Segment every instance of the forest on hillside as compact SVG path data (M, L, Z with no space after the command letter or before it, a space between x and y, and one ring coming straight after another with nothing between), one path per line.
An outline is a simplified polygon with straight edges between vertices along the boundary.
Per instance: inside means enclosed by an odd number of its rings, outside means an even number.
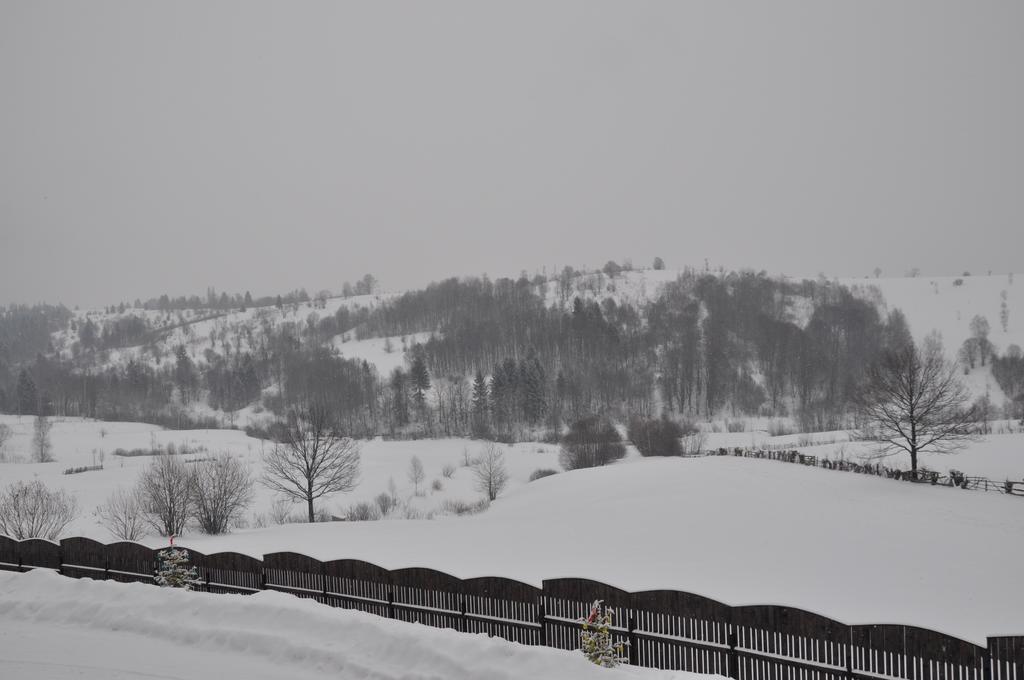
M792 416L806 432L847 427L862 376L880 353L912 341L903 313L827 280L793 282L753 272L703 273L687 270L650 300L634 304L607 296L600 302L557 279L449 279L394 298L375 308L340 306L335 313L276 323L263 318L210 338L201 359L183 345L161 350L157 340L173 325L189 326L185 316L157 325L145 312L155 308L167 314L183 306L203 315L262 305L323 307L324 295L311 299L303 291L253 300L250 295L163 298L107 310L118 314L106 320L80 319L62 306L12 306L0 312L0 412L148 421L170 427L232 427L237 411L248 408L278 420L311 401L328 404L341 428L354 436L484 436L507 441L557 436L568 424L597 413L624 422L633 416L696 419L724 416ZM354 338L400 338L425 333L426 341L408 346L405 366L383 376L368 362L341 357L331 340L343 332ZM1024 392L1024 357L1013 347L992 358L993 374L1009 396ZM112 348L149 347L153 355L116 364L104 360ZM55 351L51 338L61 330L74 335L70 354ZM368 274L351 292L371 292L375 283Z

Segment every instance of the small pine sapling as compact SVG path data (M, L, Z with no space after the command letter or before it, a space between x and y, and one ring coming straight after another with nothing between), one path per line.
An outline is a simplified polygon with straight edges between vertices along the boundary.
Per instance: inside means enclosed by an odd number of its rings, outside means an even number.
M199 584L198 575L196 567L189 565L189 555L187 550L172 547L159 552L158 557L160 565L157 573L154 579L157 585L163 587L180 588L191 590Z
M610 630L615 610L602 606L602 600L594 600L589 615L580 621L582 628L580 636L581 646L580 650L592 663L604 667L615 667L627 660L623 655L624 646L629 643L618 642L613 644Z

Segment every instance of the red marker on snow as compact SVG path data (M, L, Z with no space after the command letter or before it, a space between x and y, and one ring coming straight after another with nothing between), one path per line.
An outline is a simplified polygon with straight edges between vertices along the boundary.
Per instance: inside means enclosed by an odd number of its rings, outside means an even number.
M173 546L173 542L175 537L172 533L169 537L170 542L170 546L174 547Z

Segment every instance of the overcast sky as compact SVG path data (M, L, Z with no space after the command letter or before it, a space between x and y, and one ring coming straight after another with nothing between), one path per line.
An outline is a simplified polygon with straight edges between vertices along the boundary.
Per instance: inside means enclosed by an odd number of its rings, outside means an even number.
M273 2L0 2L0 302L56 301L87 306L158 295L202 293L207 288L268 294L302 286L313 292L373 272L387 289L403 289L452 275L505 275L630 258L639 265L660 254L671 267L711 263L804 275L861 276L880 266L889 275L917 267L927 274L1024 270L1024 2L723 2L559 1Z

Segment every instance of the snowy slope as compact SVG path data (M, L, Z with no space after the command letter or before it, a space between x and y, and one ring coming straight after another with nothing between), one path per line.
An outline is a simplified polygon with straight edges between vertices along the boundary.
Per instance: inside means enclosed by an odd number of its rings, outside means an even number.
M233 550L258 556L275 550L298 551L322 559L345 557L367 560L389 568L429 566L464 578L485 575L506 576L539 585L543 579L567 576L590 578L631 590L667 588L685 590L733 604L781 604L804 608L850 623L898 623L920 625L983 643L986 635L1024 632L1024 591L1019 586L1019 566L1024 557L1024 498L909 484L884 479L775 462L724 457L695 459L642 459L610 467L566 473L534 482L499 500L483 515L427 521L338 523L279 527L218 537L191 536L180 541L203 551Z
M856 279L839 279L840 283L852 287L874 286L881 292L889 309L898 308L905 314L915 339L919 341L934 330L942 334L946 349L954 354L970 335L970 322L975 315L981 315L988 320L991 330L989 338L1001 352L1011 344L1024 345L1024 276L1001 274L989 276ZM1001 295L1004 290L1007 294L1008 324L1005 333L1000 322Z
M78 498L81 513L68 532L110 540L110 536L97 522L92 510L104 502L114 488L133 486L141 470L150 464L151 457L122 457L113 455L114 450L173 446L179 450L186 446L194 452L184 457L189 460L224 452L242 459L257 480L262 473L261 455L267 443L236 430L165 430L148 424L92 421L78 418L54 419L51 437L56 463L28 463L33 427L33 418L0 415L0 422L9 426L14 434L5 449L8 462L0 462L0 487L14 481L40 479L49 487L66 489ZM484 442L460 439L385 441L379 439L361 442L361 471L359 487L350 493L332 495L321 504L333 515L344 517L350 504L373 501L376 496L388 490L392 479L400 501L407 505L412 516L425 517L440 513L445 501L477 502L482 496L475 488L473 472L465 463L478 457L486 446ZM527 483L530 473L539 468L557 468L557 446L540 443L523 443L510 446L501 445L510 478L506 494ZM266 520L276 496L257 483L254 504L245 519L251 524ZM418 495L407 474L412 457L421 459L426 476ZM102 450L104 469L69 475L61 474L67 468L99 464ZM450 479L443 476L445 466L455 469ZM298 516L305 510L294 504L291 511ZM440 491L432 488L435 481L441 485Z
M735 458L643 459L634 453L613 467L564 473L528 483L529 473L538 468L557 468L557 447L527 443L504 449L512 482L488 511L469 517L444 516L437 512L445 500L473 501L480 498L464 460L480 454L483 442L453 439L363 443L361 483L354 492L331 497L325 506L338 515L353 502L370 499L387 490L390 479L416 516L436 519L284 525L210 538L190 531L180 541L204 551L235 550L255 555L282 550L303 552L319 558L357 557L389 567L430 566L462 576L503 575L534 583L558 576L593 577L628 589L669 588L688 590L735 604L780 603L816 611L853 623L883 622L920 624L976 640L993 633L1019 634L1024 628L1024 590L1019 589L1019 565L1024 558L1024 498L927 486L768 461ZM188 458L223 450L243 458L258 477L261 442L236 431L161 431L147 425L69 420L57 423L52 434L57 464L0 463L0 483L38 478L53 488L65 488L78 498L82 513L66 534L112 540L90 512L118 485L131 485L149 458L112 458L111 449L185 443L199 451ZM926 458L923 464L936 469L956 468L995 479L1024 479L1024 433L992 435L957 456ZM708 446L768 445L800 448L810 453L855 459L871 452L842 433L769 437L763 432L709 434ZM25 459L30 436L30 419L2 418L17 431L8 453ZM105 470L64 476L63 467L90 464L92 446L107 446ZM405 473L414 454L425 464L426 483L417 497ZM258 485L252 514L267 514L274 497ZM451 480L440 474L446 464L455 467ZM151 536L145 542L161 546L166 539ZM429 489L436 478L443 490ZM898 457L885 464L907 464Z
M280 593L263 592L250 596L217 595L159 588L149 585L70 579L41 569L24 574L0 573L0 677L24 680L140 680L144 678L245 678L249 680L310 680L324 677L375 680L463 680L528 678L566 680L635 678L697 680L694 674L623 667L605 670L590 663L580 653L513 644L499 639L389 620L356 611L335 609Z

